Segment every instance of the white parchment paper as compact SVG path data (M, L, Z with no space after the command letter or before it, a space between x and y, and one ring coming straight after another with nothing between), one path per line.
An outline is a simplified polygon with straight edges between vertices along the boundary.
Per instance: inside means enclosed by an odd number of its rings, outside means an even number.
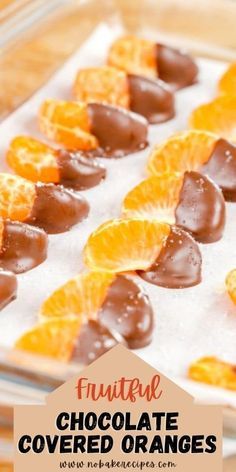
M138 352L144 359L158 368L162 372L175 377L184 376L190 362L203 355L213 355L236 363L236 308L229 299L225 291L224 282L227 272L236 266L236 204L227 204L227 223L223 240L211 245L201 245L203 260L203 282L196 287L183 290L171 290L150 285L142 281L154 307L156 319L156 327L153 341L150 346ZM122 200L128 190L145 177L145 163L150 149L145 150L119 160L103 160L108 172L107 179L99 186L84 192L91 206L90 214L87 220L73 228L70 232L59 235L50 236L49 252L47 261L37 268L18 277L19 287L17 300L12 303L0 313L0 345L11 347L20 334L37 322L37 312L42 302L52 291L75 275L83 268L82 251L89 234L105 220L119 216ZM54 97L65 99L72 99L72 85L77 69L81 67L102 64L106 56L107 48L118 32L102 24L84 45L39 92L0 125L0 142L1 170L6 170L4 159L5 152L11 138L18 134L26 133L43 139L37 129L37 111L43 99ZM195 106L214 97L217 80L225 68L225 64L199 59L200 79L198 84L177 93L176 98L176 118L166 124L150 127L150 144L160 142L176 130L186 129L188 115Z

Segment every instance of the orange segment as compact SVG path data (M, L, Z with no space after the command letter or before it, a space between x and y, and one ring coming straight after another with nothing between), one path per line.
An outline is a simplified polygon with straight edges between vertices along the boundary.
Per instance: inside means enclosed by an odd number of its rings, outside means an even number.
M21 177L9 174L4 173L0 173L0 216L14 220L23 221L29 217L33 206L36 193L34 184Z
M27 136L18 136L11 141L6 158L9 165L18 175L34 182L40 181L48 183L48 182L59 183L60 179L56 155L56 152L50 147L39 141Z
M79 319L76 317L71 317L71 318L52 320L35 327L21 336L16 343L15 347L34 354L52 357L62 361L68 361L71 357L75 341L79 331L80 325Z
M183 172L193 170L198 170L200 166L206 163L212 152L215 144L218 138L217 135L203 131L190 130L188 131L180 132L173 135L161 144L155 146L149 157L147 167L148 173L151 175L156 175L164 173Z
M100 102L123 107L125 108L129 108L129 91L126 73L113 67L103 66L104 67L90 68L80 70L77 75L74 87L74 92L76 99L89 103L90 102Z
M226 71L221 78L219 82L218 87L220 94L236 95L236 63L233 63L228 67Z
M43 304L39 313L44 317L66 317L74 315L78 316L83 321L94 316L97 312L105 299L108 289L114 279L114 275L103 272L90 272L86 273L83 273L70 280L51 295Z
M1 251L3 240L4 225L4 221L0 216L0 251Z
M230 390L236 391L236 366L230 364L222 361L214 357L206 357L197 361L190 366L189 371L189 377L194 380Z
M233 269L233 270L229 272L226 278L225 285L226 283L226 288L229 295L233 302L236 304L236 269Z
M46 100L42 105L39 111L39 122L40 130L50 139L70 149L90 150L96 148L98 145L97 138L90 133L90 128L89 117L87 111L87 107L85 103L60 101L58 100Z
M236 142L236 96L231 96L223 95L208 103L202 105L196 108L192 113L189 120L190 127L197 129L205 130L216 133L221 137L226 139L230 141Z
M160 221L165 221L171 224L175 223L174 210L178 203L180 191L183 183L183 176L179 176L175 174L162 174L164 175L150 177L139 184L127 194L123 202L122 213L125 217L133 217L154 218L158 219Z
M146 269L152 265L158 256L164 243L170 232L170 228L168 224L145 219L137 218L135 219L120 219L108 221L91 234L85 247L85 262L92 270L102 270L112 272L119 272L130 271L138 269Z
M144 76L156 78L157 76L157 60L156 56L155 45L153 42L130 35L127 35L120 38L114 42L110 49L108 57L108 64L117 68L125 71L129 73L139 74Z

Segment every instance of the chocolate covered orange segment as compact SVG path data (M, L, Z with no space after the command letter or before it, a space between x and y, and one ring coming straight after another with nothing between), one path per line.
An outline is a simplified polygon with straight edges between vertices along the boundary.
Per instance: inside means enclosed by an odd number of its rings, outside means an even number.
M133 219L119 219L106 222L93 232L89 238L84 250L85 263L93 270L102 270L110 272L121 272L139 269L145 269L151 265L155 260L160 251L165 240L170 232L170 228L168 224L139 218Z
M120 38L114 42L110 49L108 57L108 64L128 72L153 78L158 77L169 84L175 90L194 84L197 80L198 68L194 60L185 51L177 49L167 45L154 42L129 35Z
M226 362L220 360L214 357L204 357L195 362L190 366L188 374L191 379L196 381L201 382L212 385L218 387L231 390L236 391L236 366Z
M40 315L44 318L67 317L73 315L77 316L84 321L88 318L93 317L101 306L105 298L108 288L114 279L114 275L103 272L89 272L80 274L69 281L54 292L42 305L40 311Z
M28 136L18 136L11 141L6 157L9 165L18 175L34 182L55 183L60 183L66 187L72 188L76 190L83 190L97 185L106 177L106 169L96 159L87 157L81 152L73 152L62 149L60 150L55 150L42 142Z
M58 185L41 183L35 184L19 176L8 174L0 173L0 216L14 220L22 221L39 227L50 233L58 233L66 231L86 217L89 211L89 206L85 198L71 190Z
M55 142L69 149L91 150L96 148L98 144L96 137L91 134L90 121L86 103L76 102L69 102L57 100L51 100L47 99L41 106L39 112L39 123L40 129L45 136Z
M215 183L211 181L208 177L194 171L186 172L182 175L170 174L165 174L151 177L143 181L127 194L124 200L123 207L123 215L130 217L139 216L149 218L155 218L172 224L174 223L192 234L198 241L207 243L216 241L222 237L225 224L225 203L221 191Z
M150 77L157 77L156 53L155 44L151 41L144 39L139 38L131 35L126 35L116 40L112 45L109 52L108 59L108 64L117 68L125 71L129 73L133 73L142 75Z
M236 95L236 63L234 63L230 65L222 76L219 82L218 86L219 92L220 94L231 95Z
M148 161L147 168L149 175L156 175L164 173L183 172L187 170L194 170L198 171L201 166L207 162L218 138L217 135L203 131L192 130L188 131L180 132L171 136L164 142L155 146L150 155Z
M80 321L78 317L55 319L38 325L21 336L17 341L15 345L16 348L35 354L54 358L66 362L71 358L76 338L80 329Z
M120 106L124 108L129 108L129 90L127 77L125 72L109 66L104 66L102 67L81 69L77 74L74 86L74 93L76 100L82 101L87 103L94 102L100 102Z
M121 108L101 103L67 102L52 100L47 100L42 106L40 110L40 127L42 132L49 138L69 149L89 151L89 155L104 157L121 157L127 154L141 150L147 146L147 122L145 118Z
M225 282L227 291L230 297L234 304L236 304L236 269L232 269L227 275Z
M147 168L149 175L159 175L164 173L177 172L182 173L187 170L188 171L194 170L204 174L212 179L221 189L227 201L236 201L236 146L212 133L199 130L191 130L178 133L173 135L163 143L154 148L148 160Z
M118 106L129 109L145 117L151 123L162 123L172 118L175 114L173 93L169 89L161 80L153 79L133 74L127 74L123 71L117 69L113 67L105 66L101 67L84 69L78 72L75 84L75 95L78 100L83 100L88 103L97 102L105 103Z
M201 105L194 110L190 116L189 123L190 127L195 129L199 129L209 131L217 134L221 137L230 141L236 142L236 96L232 96L224 95L219 97L208 103Z

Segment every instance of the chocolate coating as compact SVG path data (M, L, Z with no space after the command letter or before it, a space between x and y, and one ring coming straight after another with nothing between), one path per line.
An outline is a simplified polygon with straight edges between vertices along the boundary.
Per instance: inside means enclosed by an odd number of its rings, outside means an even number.
M198 68L191 56L187 54L180 50L161 44L157 44L157 63L158 77L165 82L167 82L173 89L177 90L188 86L196 83L197 79L198 72Z
M95 360L115 346L119 342L113 334L105 327L101 325L98 321L94 320L89 320L86 324L82 325L72 356L71 360L74 362L79 362L85 365L89 364Z
M203 243L211 243L217 241L222 237L225 225L225 202L220 188L206 176L193 171L185 172L184 176L183 185L180 193L179 202L175 211L175 219L176 225L180 226L187 231L191 233L196 240Z
M201 281L201 268L202 260L200 251L197 243L189 234L180 228L172 227L169 235L157 259L151 267L146 271L138 271L138 273L143 279L152 284L168 288L175 288L177 289L190 287L199 284Z
M84 197L69 189L65 189L63 186L59 186L52 184L36 184L36 196L31 214L27 221L29 223L44 229L48 233L54 234L57 233L61 233L69 230L72 226L81 221L88 215L89 210L89 206Z
M161 80L155 80L131 74L128 77L130 97L130 109L135 112L145 117L152 124L165 122L174 117L175 113L174 102L174 98L173 94Z
M154 324L153 319L153 311L148 297L142 289L132 279L119 274L109 288L106 298L98 313L98 321L109 329L118 333L125 339L130 349L135 349L143 347L151 342Z
M76 152L72 152L65 150L59 150L57 155L58 159L60 178L60 182L63 186L71 188L75 190L83 190L88 189L97 185L104 179L106 175L106 171L105 167L100 164L97 159L85 157L82 153Z
M9 270L17 274L25 272L39 265L46 259L47 255L48 238L46 234L42 229L34 228L29 225L19 222L6 220L4 224L3 238L3 242L0 254L0 266L4 269Z
M12 301L16 298L17 292L17 279L15 275L11 272L2 270L0 268L0 310L1 310Z
M147 122L144 118L139 115L114 106L95 103L87 104L91 125L91 133L97 137L100 146L99 150L96 150L96 155L100 155L102 157L121 157L127 154L135 152L145 148L147 145L147 133L148 129Z
M216 143L214 148L206 164L201 167L200 171L207 175L218 184L222 191L226 200L236 202L236 146L230 143L224 139L219 139Z

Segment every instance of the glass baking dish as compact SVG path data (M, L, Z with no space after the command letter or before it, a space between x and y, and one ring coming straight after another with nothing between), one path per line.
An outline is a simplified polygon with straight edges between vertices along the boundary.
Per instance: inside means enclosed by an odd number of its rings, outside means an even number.
M105 22L109 25L121 25L124 30L145 36L148 28L148 34L154 37L158 30L158 37L180 47L184 46L195 55L225 61L236 60L236 40L234 29L236 14L236 3L231 0L213 0L194 2L183 0L129 0L102 0L98 2L94 0L53 0L49 2L44 0L20 0L18 1L2 1L0 7L0 43L1 47L0 64L0 119L2 120L24 102L49 79L52 75L80 46L89 36L100 22ZM0 425L0 457L7 468L10 449L9 443L11 438L10 432L12 425L12 405L19 403L43 402L46 394L55 388L72 375L80 371L81 366L75 365L67 366L23 353L10 351L3 348L0 351ZM225 434L232 436L236 435L236 412L224 404ZM208 397L208 392L201 395L202 401ZM4 441L1 449L1 437Z

